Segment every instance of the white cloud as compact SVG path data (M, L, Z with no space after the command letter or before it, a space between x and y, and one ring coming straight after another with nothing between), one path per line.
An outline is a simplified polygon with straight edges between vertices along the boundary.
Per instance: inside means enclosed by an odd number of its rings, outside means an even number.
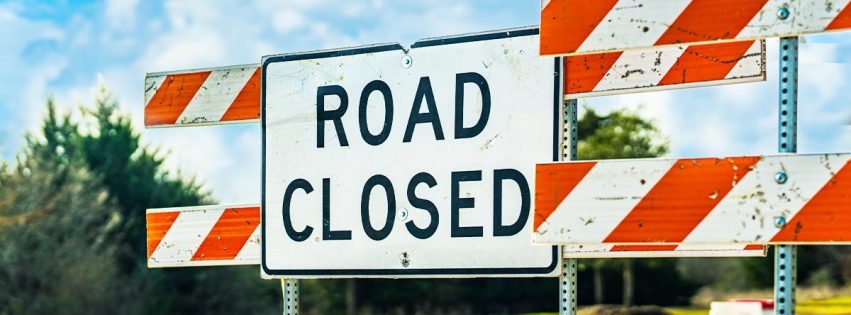
M259 126L216 126L218 127L165 129L145 130L145 136L150 143L166 148L169 154L165 165L168 170L180 170L183 175L195 176L212 190L215 196L221 203L232 204L260 202L260 137Z
M276 12L273 17L273 24L276 31L280 33L285 34L296 30L304 25L304 19L303 15L299 12L295 10L289 9L283 9Z
M136 20L136 10L139 0L106 0L105 17L110 27L123 30L132 28Z
M146 51L141 60L148 72L208 67L219 64L229 50L225 41L219 34L191 29L180 33L170 34L155 40Z

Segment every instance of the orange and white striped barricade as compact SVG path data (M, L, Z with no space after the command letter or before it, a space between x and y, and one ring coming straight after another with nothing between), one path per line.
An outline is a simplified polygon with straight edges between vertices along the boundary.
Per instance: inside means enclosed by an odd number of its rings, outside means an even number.
M541 14L541 33L540 54L545 55L561 55L594 53L673 45L705 43L720 41L735 41L777 37L784 37L851 29L851 11L847 0L637 0L543 0Z
M700 87L761 81L765 81L765 40L750 40L741 42L657 47L636 50L588 54L564 57L565 79L564 83L565 97L569 99L598 96Z
M260 216L259 203L251 205L217 206L204 206L150 209L146 212L147 234L147 256L149 268L242 265L260 265L260 234L259 230ZM692 245L643 247L608 245L583 245L565 246L564 256L571 258L626 258L649 257L740 257L765 256L763 245L734 244L730 245Z
M736 43L731 43L662 47L626 52L612 52L569 57L564 58L564 92L566 98L598 96L763 81L765 80L765 42L755 40ZM240 123L259 123L260 111L259 64L233 66L207 69L151 73L145 76L145 126L149 128L195 126Z
M575 56L605 52L622 52L626 54L635 49L660 48L675 45L690 45L742 41L775 37L780 37L780 83L778 143L780 153L794 153L796 150L798 35L851 29L851 7L848 0L663 0L610 0L594 1L572 0L541 0L541 32L540 53L544 56L560 55ZM775 296L778 301L778 315L794 310L794 289L795 251L793 246L781 245L776 247L775 278ZM562 312L572 313L575 308L575 295L569 294L562 298ZM669 239L683 238L691 234L678 230ZM564 276L562 284L576 278ZM780 215L778 222L786 217Z
M170 208L150 209L146 211L147 237L147 250L148 268L241 265L258 265L260 261L260 205L215 206L205 206Z
M609 244L632 245L699 244L851 244L851 154L819 154L728 158L623 160L590 162L549 163L537 165L533 242L547 244Z
M206 69L151 73L146 74L145 83L145 102L144 121L146 127L193 126L246 122L258 123L260 116L260 71L257 64L252 64Z

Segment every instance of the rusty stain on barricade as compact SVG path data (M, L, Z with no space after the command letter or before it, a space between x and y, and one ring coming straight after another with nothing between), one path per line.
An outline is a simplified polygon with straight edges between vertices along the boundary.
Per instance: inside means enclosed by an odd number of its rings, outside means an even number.
M674 47L652 48L636 53L613 52L585 55L565 58L564 65L565 72L564 89L565 96L569 98L619 94L666 89L674 89L761 81L765 80L765 52L764 41L745 41L745 42ZM195 126L236 123L258 123L260 115L260 68L257 64L201 70L147 74L145 82L145 124L147 128L162 127ZM483 65L486 69L493 65L493 61ZM341 75L336 81L344 80Z
M542 55L556 55L585 54L609 51L619 51L671 45L714 43L799 35L851 29L851 6L833 1L811 0L788 1L784 0L705 0L682 1L646 0L604 0L597 1L575 0L551 0L544 5L541 12L541 38L540 51Z
M256 64L192 71L153 73L147 75L145 81L145 127L151 127L202 125L218 123L258 122L260 115L260 69Z
M752 40L739 42L653 48L628 52L613 52L572 56L567 56L564 60L565 74L564 86L566 97L571 98L600 96L668 89L674 89L761 81L765 80L765 46L763 40Z

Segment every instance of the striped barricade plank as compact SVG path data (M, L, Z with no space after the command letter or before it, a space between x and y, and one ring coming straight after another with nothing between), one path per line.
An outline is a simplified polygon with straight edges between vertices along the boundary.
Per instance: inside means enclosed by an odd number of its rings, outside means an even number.
M543 0L541 16L541 55L578 54L652 47L656 46L711 42L720 40L729 41L800 35L849 29L851 25L851 11L848 0L594 0Z
M147 248L148 268L226 265L251 265L260 263L260 205L245 205L243 206L207 206L172 208L150 209L146 212L147 234Z
M259 204L246 206L209 206L151 209L146 212L147 230L148 264L149 268L231 265L260 265L260 231L258 227L261 219ZM646 247L636 246L592 245L564 246L564 256L570 258L630 258L653 257L743 257L764 256L763 245L691 245Z
M145 127L168 127L246 122L259 122L260 114L260 71L257 64L198 70L152 73L147 74L145 80Z
M765 81L765 45L763 39L740 42L658 47L622 52L612 52L564 57L565 70L564 89L567 98L573 98L697 87L760 81Z
M566 73L564 84L566 97L571 98L618 94L761 81L765 81L765 49L763 40L746 42L666 47L627 52L617 52L568 57L564 61ZM149 128L191 126L259 122L260 112L260 96L259 65L254 64L208 69L153 73L147 74L145 82L145 126Z
M851 154L821 154L817 155L787 155L756 157L712 158L668 160L664 159L648 159L538 164L536 171L536 187L533 241L537 243L560 244L616 244L620 245L685 244L826 244L851 243Z
M632 245L599 244L581 245L571 244L563 246L563 257L568 258L663 258L712 257L762 257L767 255L766 246L758 244L698 244Z

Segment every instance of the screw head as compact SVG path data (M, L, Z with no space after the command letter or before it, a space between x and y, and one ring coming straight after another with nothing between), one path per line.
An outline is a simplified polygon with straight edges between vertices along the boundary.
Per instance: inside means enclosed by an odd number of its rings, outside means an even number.
M408 210L405 208L400 208L399 211L400 220L402 220L403 221L407 219L409 214Z
M778 184L784 184L786 183L788 179L788 175L783 171L779 172L775 175L775 182Z
M779 228L783 228L786 224L786 218L783 216L779 216L774 218L774 223L775 227Z
M411 67L413 62L412 57L408 56L410 55L404 55L402 59L402 66L405 68L409 68Z
M789 17L791 13L789 9L785 6L778 9L777 16L780 20L785 20Z

